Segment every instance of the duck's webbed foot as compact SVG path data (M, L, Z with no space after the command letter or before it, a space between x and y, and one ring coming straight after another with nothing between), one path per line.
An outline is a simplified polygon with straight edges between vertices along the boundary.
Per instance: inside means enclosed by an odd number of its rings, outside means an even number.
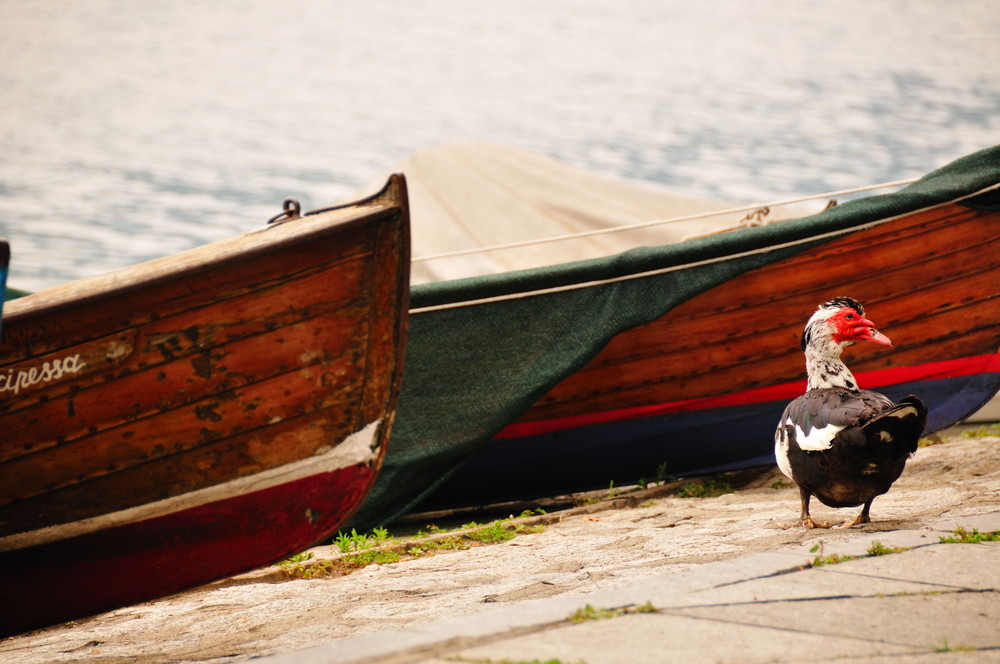
M865 503L862 511L855 519L846 521L837 527L848 528L858 525L866 524L871 522L870 515L870 508L873 501L869 501Z
M811 495L809 491L799 486L801 506L800 525L806 529L825 528L830 528L830 523L818 523L813 520L809 512L809 506Z
M801 524L803 528L809 529L813 529L817 528L826 529L832 526L827 522L816 523L810 516L807 515L801 519Z

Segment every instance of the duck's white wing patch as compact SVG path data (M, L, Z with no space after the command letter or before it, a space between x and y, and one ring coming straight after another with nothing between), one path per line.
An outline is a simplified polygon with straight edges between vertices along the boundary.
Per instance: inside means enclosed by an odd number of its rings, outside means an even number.
M777 464L783 474L792 479L790 463L788 455L789 445L786 426L783 424L778 426L775 437L775 456Z
M884 414L884 417L891 417L899 419L902 419L919 416L919 410L913 406L909 406L905 407L897 407Z
M845 426L838 426L831 423L819 428L815 427L808 427L804 430L789 418L785 422L786 426L793 427L794 431L794 439L799 448L806 451L820 451L830 449L834 439L839 432L846 428Z

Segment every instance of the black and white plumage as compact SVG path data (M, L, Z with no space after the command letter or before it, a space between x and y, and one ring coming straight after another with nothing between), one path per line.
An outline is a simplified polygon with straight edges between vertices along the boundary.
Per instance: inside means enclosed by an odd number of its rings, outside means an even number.
M876 330L860 303L850 298L839 297L821 304L809 320L802 335L802 348L805 354L808 379L807 392L789 403L783 414L775 435L775 453L780 470L799 486L801 501L801 523L805 528L828 527L814 522L809 513L809 501L814 495L825 505L836 508L863 505L861 515L842 525L850 526L869 522L872 500L886 492L902 473L906 462L915 451L926 421L926 409L917 397L908 396L897 405L882 394L860 389L853 375L841 359L842 348L862 340L891 345L890 339Z

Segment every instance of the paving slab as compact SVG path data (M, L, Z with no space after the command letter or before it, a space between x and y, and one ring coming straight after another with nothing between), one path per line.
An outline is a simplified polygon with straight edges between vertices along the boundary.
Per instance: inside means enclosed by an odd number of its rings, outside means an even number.
M974 653L986 662L1000 653L1000 543L940 544L940 537L955 531L950 521L924 531L896 531L879 535L887 547L911 546L900 552L814 567L805 564L818 554L796 547L712 563L592 593L570 594L487 609L479 613L395 632L371 633L326 646L261 660L273 664L292 661L302 663L367 662L435 664L439 662L522 662L558 660L562 664L683 661L690 662L861 661L883 656L889 661L935 661L939 656ZM626 607L618 617L574 623L567 617L587 605L610 609ZM837 541L829 548L865 554L872 534L859 532L849 539ZM969 518L964 527L983 531L1000 529L1000 512ZM635 607L650 602L654 612L636 614Z
M588 664L660 664L671 661L688 663L711 662L770 662L786 660L791 653L801 653L806 660L808 653L834 653L850 656L912 654L919 651L904 644L878 643L846 636L833 636L800 629L778 628L666 614L634 615L560 628L453 653L448 659L472 662L545 662L555 659L566 664L581 662Z
M688 594L679 606L662 604L652 588L638 597L652 595L656 614L631 615L570 626L562 626L452 653L453 661L548 661L600 663L675 660L689 662L758 662L858 658L868 662L873 655L894 656L893 661L910 661L910 656L973 651L983 657L996 657L1000 643L999 547L995 545L954 544L806 570ZM966 588L959 577L974 575L979 570L990 579L976 579L975 589ZM934 573L943 582L901 581L897 577L918 577ZM924 569L928 559L937 562Z

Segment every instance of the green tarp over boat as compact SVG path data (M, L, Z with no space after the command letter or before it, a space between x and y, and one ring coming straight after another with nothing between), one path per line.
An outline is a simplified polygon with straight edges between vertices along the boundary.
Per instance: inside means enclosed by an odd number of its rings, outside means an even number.
M412 288L410 332L405 374L387 458L374 489L349 526L362 530L386 523L415 506L495 435L565 376L580 368L620 332L656 319L687 300L745 272L788 257L881 220L973 195L1000 181L1000 146L959 159L896 193L872 196L852 201L808 217L660 246L648 246L601 258L467 279L423 284ZM1000 203L996 192L976 197L975 205L988 206Z

